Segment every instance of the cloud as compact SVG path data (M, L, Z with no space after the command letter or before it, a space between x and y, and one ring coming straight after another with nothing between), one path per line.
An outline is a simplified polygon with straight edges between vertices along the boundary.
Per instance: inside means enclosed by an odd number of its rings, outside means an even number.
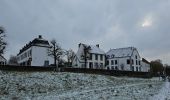
M170 9L170 1L166 0L162 1L148 0L143 0L139 1L133 0L124 1L116 0L106 0L108 1L100 0L57 0L53 1L41 0L38 1L34 0L22 1L24 0L17 0L13 1L9 0L1 0L0 3L0 25L3 25L7 30L8 39L9 45L7 51L8 56L11 54L16 54L22 46L40 34L45 38L50 39L56 38L63 48L67 49L72 48L76 51L78 43L81 42L92 44L96 44L100 43L102 48L106 51L111 48L115 48L129 46L133 46L137 47L141 54L143 56L151 60L158 57L162 58L165 63L170 63L170 57L165 55L170 53L169 41L170 33L169 29L170 23L170 16L167 9Z

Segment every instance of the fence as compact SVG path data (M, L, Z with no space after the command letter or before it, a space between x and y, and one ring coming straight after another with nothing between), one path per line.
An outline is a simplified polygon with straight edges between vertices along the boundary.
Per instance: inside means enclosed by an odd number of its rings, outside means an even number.
M118 76L122 76L137 77L147 78L151 77L151 74L148 72L140 72L126 71L114 70L98 69L94 69L78 68L63 67L58 71L65 72L81 73L96 74L105 75ZM3 66L0 66L0 70L15 71L24 71L28 72L31 71L36 72L39 71L37 72L41 71L39 72L46 71L55 71L56 67L51 67L35 66L16 66L7 65Z
M66 72L81 73L97 74L107 75L116 76L124 76L135 77L150 78L152 75L148 72L141 72L127 71L113 70L98 69L93 69L79 68L64 68L60 71Z
M54 71L56 67L50 67L36 66L21 66L7 65L0 65L0 70L14 71L27 71L25 72L32 71L36 72L39 71Z

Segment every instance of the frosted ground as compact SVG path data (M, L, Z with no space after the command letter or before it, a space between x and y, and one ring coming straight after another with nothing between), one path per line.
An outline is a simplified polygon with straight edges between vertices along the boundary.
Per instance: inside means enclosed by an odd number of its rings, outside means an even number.
M90 100L88 99L95 100L149 100L147 99L155 100L159 100L170 99L169 87L169 83L167 82L163 82L158 80L158 78L147 79L137 78L120 77L106 76L99 75L85 74L67 73L45 72L12 72L0 71L0 100Z

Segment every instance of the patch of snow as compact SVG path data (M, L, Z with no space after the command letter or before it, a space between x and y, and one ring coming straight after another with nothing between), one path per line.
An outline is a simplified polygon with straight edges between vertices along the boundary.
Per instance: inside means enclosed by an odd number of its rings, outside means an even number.
M162 87L163 88L159 91L160 92L149 99L153 100L167 100L167 99L170 94L170 83L169 82L165 82Z
M165 83L156 78L149 79L135 78L121 77L105 76L101 75L85 74L75 73L71 73L43 72L14 72L0 71L0 99L3 100L19 99L30 100L67 100L65 99L74 100L107 100L144 100L148 99L157 94L161 91L162 85Z

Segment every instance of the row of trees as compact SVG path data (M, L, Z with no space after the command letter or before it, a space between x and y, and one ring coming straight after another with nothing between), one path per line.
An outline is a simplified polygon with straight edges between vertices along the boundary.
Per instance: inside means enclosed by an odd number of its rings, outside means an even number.
M162 61L159 59L155 60L150 62L151 67L151 71L153 75L170 75L170 66L167 64L165 64L163 65Z
M6 37L5 31L4 27L1 27L0 25L0 55L1 57L4 53L7 43L4 38Z
M51 43L51 48L50 48L48 53L50 57L51 56L52 56L54 60L54 66L57 66L57 68L59 64L62 63L63 59L62 59L65 55L67 58L67 63L64 63L68 66L71 66L75 55L74 51L72 49L68 50L66 50L62 49L60 45L58 44L60 43L55 42L57 41L53 39L50 43Z

